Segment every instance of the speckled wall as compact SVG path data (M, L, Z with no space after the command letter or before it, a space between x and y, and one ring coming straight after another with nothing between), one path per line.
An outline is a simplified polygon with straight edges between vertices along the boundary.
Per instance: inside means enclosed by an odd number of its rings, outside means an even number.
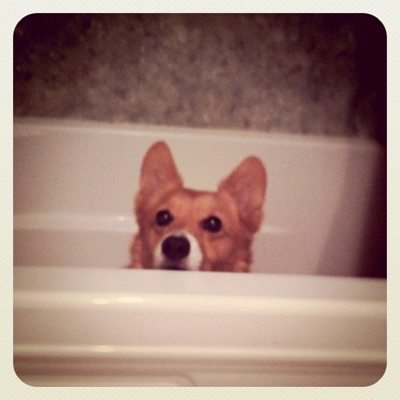
M34 116L201 127L234 128L278 132L339 136L368 136L386 144L386 33L379 20L367 15L310 15L234 14L226 15L180 14L158 15L82 15L34 15L26 17L16 27L14 37L14 75L15 83L14 110L16 116Z

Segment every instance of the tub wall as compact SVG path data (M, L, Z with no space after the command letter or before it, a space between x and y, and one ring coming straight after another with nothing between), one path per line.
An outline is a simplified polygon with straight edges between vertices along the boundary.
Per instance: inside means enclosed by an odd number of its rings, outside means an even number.
M383 276L385 269L385 249L384 180L384 153L377 144L366 140L327 139L288 135L266 135L233 132L147 127L49 120L19 119L15 124L14 165L14 256L16 265L58 265L118 268L127 262L129 242L136 228L132 213L132 200L137 189L140 167L143 156L152 143L161 139L169 144L186 185L199 189L214 190L219 182L244 158L251 154L260 156L269 171L264 223L255 241L253 272L263 272L357 276L362 275Z
M14 164L14 368L21 381L34 386L364 386L373 384L381 378L386 368L386 281L381 279L315 276L319 274L342 275L360 275L366 240L366 225L373 205L376 212L375 182L381 160L380 149L371 142L339 140L311 140L300 137L247 135L237 132L212 132L41 120L17 120L15 125ZM165 139L171 147L186 183L197 188L212 189L244 157L254 153L263 159L269 173L265 221L254 245L254 274L133 270L120 268L127 260L129 243L135 227L131 212L142 157L150 145L158 139Z
M234 274L206 272L179 273L172 271L89 269L38 267L16 267L14 274L14 367L21 380L33 386L311 386L364 386L376 383L383 375L386 365L386 285L385 280L263 274Z

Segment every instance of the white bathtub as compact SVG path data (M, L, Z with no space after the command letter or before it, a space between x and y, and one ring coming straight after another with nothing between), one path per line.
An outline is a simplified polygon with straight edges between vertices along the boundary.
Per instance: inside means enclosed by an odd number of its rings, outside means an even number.
M273 386L370 385L379 380L386 368L386 280L371 277L385 276L384 154L377 144L367 141L283 135L113 125L79 122L20 119L15 121L14 143L14 349L16 374L30 385L88 386ZM161 138L169 144L187 186L213 190L241 159L253 153L263 160L269 172L264 224L255 242L253 274L129 270L122 268L128 261L130 239L136 228L132 215L132 200L137 188L142 157L150 145Z

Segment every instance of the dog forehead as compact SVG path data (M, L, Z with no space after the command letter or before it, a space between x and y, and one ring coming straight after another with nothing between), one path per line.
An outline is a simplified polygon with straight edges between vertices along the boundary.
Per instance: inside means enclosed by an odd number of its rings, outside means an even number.
M169 199L170 208L183 213L207 213L216 208L217 204L217 198L216 193L199 191L191 189L182 189Z

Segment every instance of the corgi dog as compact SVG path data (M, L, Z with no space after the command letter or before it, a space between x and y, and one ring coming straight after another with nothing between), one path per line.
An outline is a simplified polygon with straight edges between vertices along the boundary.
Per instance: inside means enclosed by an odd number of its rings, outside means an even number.
M201 191L185 188L168 146L163 142L156 142L148 151L144 158L141 170L139 190L135 199L134 209L139 229L133 240L131 247L131 262L128 268L245 272L249 271L252 259L251 247L253 236L260 227L263 217L263 206L266 188L266 171L261 161L253 156L247 158L225 179L220 182L217 192Z

